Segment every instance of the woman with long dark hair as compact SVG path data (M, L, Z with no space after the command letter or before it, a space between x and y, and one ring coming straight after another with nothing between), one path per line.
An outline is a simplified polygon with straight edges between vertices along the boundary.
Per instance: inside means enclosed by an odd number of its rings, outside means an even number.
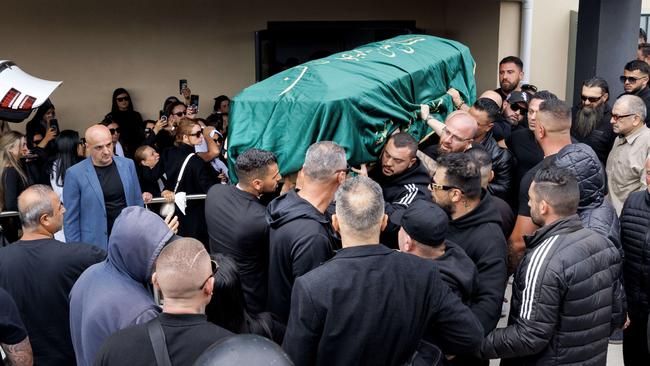
M47 169L50 181L50 185L61 201L63 200L63 189L66 171L85 157L85 145L80 139L78 132L73 130L63 130L56 138L55 143L57 150L57 154L50 163ZM55 233L55 239L65 242L65 237L63 233L63 228L59 232Z
M230 258L221 254L217 254L213 256L218 265L218 269L215 278L212 300L205 309L208 320L236 334L249 333L263 336L281 344L284 335L285 327L273 319L271 313L266 312L258 314L252 314L247 311L239 273L236 263Z
M54 140L59 132L58 120L56 118L56 111L52 102L48 98L37 110L32 119L27 123L25 128L27 145L29 149L39 148L45 156L51 156L55 154Z
M111 111L105 116L104 121L110 121L115 122L119 125L121 132L120 141L124 148L125 156L132 159L136 149L143 143L145 138L144 133L144 124L140 113L134 110L133 102L127 90L123 88L116 88L113 93Z

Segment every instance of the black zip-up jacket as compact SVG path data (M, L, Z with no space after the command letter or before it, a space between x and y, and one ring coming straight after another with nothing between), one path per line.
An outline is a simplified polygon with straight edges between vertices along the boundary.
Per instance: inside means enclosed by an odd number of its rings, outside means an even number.
M431 183L431 177L426 168L417 157L416 162L409 168L400 174L388 177L384 176L379 165L370 173L370 177L381 186L385 203L385 213L389 216L389 223L382 233L381 238L382 243L390 248L397 249L397 233L400 227L392 222L390 219L395 213L405 209L414 201L418 199L431 199L430 193L427 186Z
M267 308L286 324L290 309L291 293L295 279L320 265L331 258L334 254L335 249L341 246L336 242L336 236L328 218L307 201L300 197L294 189L287 193L271 201L267 208L266 221L270 225L269 238L269 256L268 291Z
M478 293L470 307L482 324L486 334L496 327L500 317L507 278L506 257L507 253L506 246L506 240L502 232L500 215L493 205L491 195L483 189L481 200L477 207L465 215L449 222L449 232L447 238L462 247L475 264L478 272L479 288Z
M469 306L478 292L479 287L478 278L478 273L475 265L462 248L448 239L445 243L446 246L445 253L441 256L435 259L442 279L461 300L463 303Z
M650 194L648 190L631 193L623 206L620 218L621 226L621 241L625 255L624 278L628 309L628 313L632 321L645 321L650 310Z
M442 281L438 272L436 262L390 249L379 244L343 248L331 260L296 280L291 301L291 313L283 344L284 349L297 366L364 365L402 365L410 358L424 334L434 334L438 345L445 353L454 355L475 352L482 338L482 329L478 321Z
M608 340L612 326L620 326L612 323L614 309L621 306L617 291L617 281L621 267L619 252L610 241L589 229L584 229L578 215L571 215L543 227L530 236L525 237L527 250L515 274L508 327L493 330L484 340L480 351L484 358L502 358L502 365L606 365Z
M492 131L489 131L481 142L477 143L480 147L490 154L492 161L492 169L494 173L494 179L488 184L488 191L493 195L506 200L512 187L513 173L513 158L512 154L509 150L499 146L493 136Z

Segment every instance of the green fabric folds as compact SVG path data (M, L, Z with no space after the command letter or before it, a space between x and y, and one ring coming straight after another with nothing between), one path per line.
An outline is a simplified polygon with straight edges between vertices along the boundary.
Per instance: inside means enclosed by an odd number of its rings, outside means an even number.
M470 106L475 99L474 61L467 47L458 42L426 35L406 35L367 45L291 68L245 89L232 100L229 131L229 166L233 168L236 157L247 149L254 147L272 151L277 155L281 174L297 172L302 166L307 148L316 141L331 140L345 148L349 164L355 165L376 160L388 136L398 128L407 131L419 140L430 131L426 123L418 118L420 104L430 104L434 114L441 120L455 108L446 92L451 87L456 88ZM229 169L234 178L234 169Z

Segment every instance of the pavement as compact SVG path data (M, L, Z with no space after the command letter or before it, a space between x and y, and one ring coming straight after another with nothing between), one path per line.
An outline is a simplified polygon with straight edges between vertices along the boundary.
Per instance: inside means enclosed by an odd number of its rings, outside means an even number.
M625 364L623 362L622 345L609 344L608 349L607 361L606 366L622 366ZM507 326L507 316L503 316L500 320L497 326L499 328ZM511 298L511 280L510 280L506 290L506 298L509 299ZM498 366L500 362L500 359L490 360L490 366ZM505 304L507 308L507 312L509 312L510 301Z

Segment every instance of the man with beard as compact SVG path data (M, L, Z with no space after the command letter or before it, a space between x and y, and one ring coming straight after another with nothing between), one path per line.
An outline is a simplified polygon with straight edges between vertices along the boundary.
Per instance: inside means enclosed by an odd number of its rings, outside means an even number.
M501 218L492 200L492 196L485 190L481 190L481 176L478 164L466 153L450 153L439 156L438 166L430 186L433 201L446 211L450 216L448 239L462 247L475 264L478 270L479 288L478 293L470 308L482 324L486 334L496 327L500 315L507 278L506 272L506 241L501 228Z
M641 43L638 45L637 56L637 60L646 62L646 63L650 62L650 44L646 43Z
M239 180L237 185L214 184L207 194L205 208L205 214L209 239L210 250L212 254L221 253L231 257L237 265L241 279L246 308L255 314L264 311L267 299L269 248L269 228L266 218L266 207L259 201L262 194L274 192L281 178L275 154L269 151L253 148L246 151L236 158L235 171Z
M571 133L572 137L578 141L589 145L596 153L602 164L605 164L613 143L616 136L613 131L610 121L611 117L611 109L607 103L609 96L609 91L607 82L603 78L597 77L593 77L583 83L581 94L581 104L573 107L572 112L573 116L572 120Z
M524 76L523 69L523 63L520 58L513 56L507 56L500 61L499 66L499 80L500 88L494 90L501 95L502 99L506 99L509 94L515 90L520 91L520 83Z
M526 119L528 110L528 104L531 98L530 93L518 91L512 91L504 101L502 107L504 117L510 124L512 132L517 131L515 130L525 128L528 124Z
M644 102L646 106L646 110L650 110L650 87L649 89L648 84L650 73L650 67L645 61L634 60L626 63L624 70L624 74L619 78L624 85L624 94L629 95L634 95L640 97ZM645 123L650 127L650 113L645 119Z
M456 152L463 152L471 148L473 141L478 129L477 123L473 116L467 112L463 111L456 111L448 115L444 123L437 120L429 113L429 107L425 105L421 105L421 116L440 138L439 144L427 147L422 151L428 156L435 160L441 155ZM435 172L434 168L431 173Z
M416 155L417 151L417 142L409 133L401 132L390 137L384 148L380 159L381 167L376 167L369 176L382 187L383 195L385 202L385 211L389 218L408 207L416 199L428 199L427 185L430 181L429 173ZM382 235L382 243L392 248L397 248L397 234L400 226L389 223Z

